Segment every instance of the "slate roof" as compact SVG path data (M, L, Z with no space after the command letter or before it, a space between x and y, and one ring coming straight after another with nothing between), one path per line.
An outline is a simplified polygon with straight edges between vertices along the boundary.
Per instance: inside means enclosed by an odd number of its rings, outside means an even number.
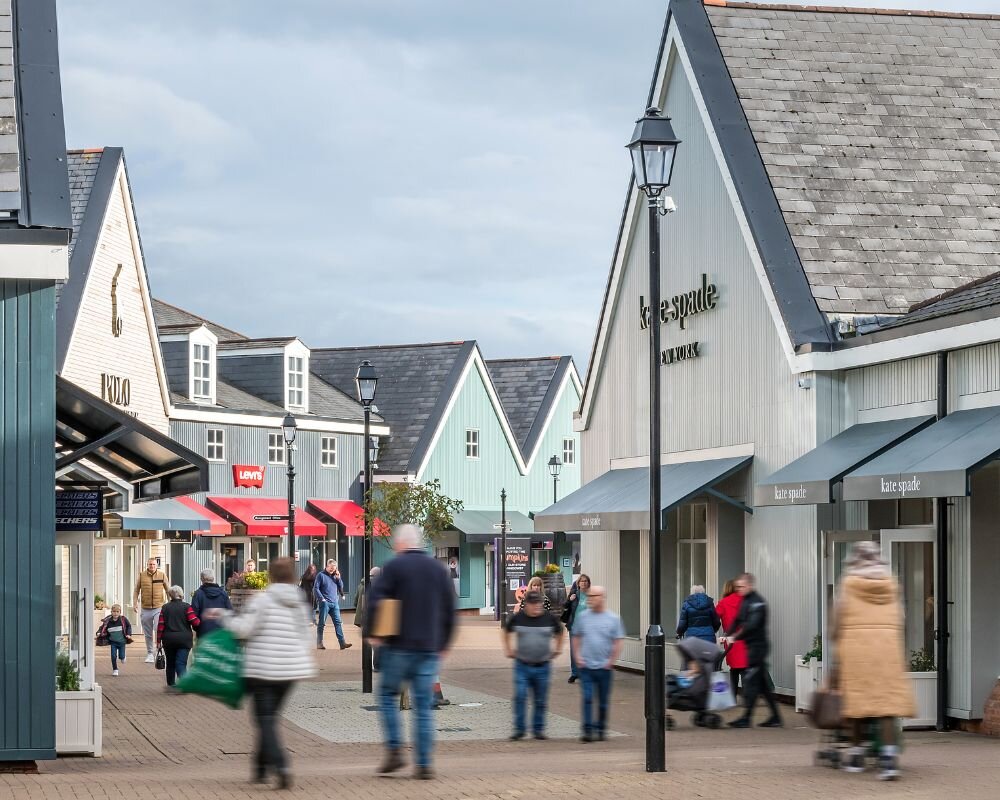
M75 247L84 216L90 197L98 167L103 153L103 148L85 150L72 150L67 152L67 164L69 181L72 228L72 236L69 248L71 258Z
M297 337L281 337L247 338L245 337L237 340L220 341L219 346L219 350L234 350L264 348L282 348L296 340Z
M901 314L912 304L1000 270L1000 17L912 12L806 8L728 3L705 8L819 309L830 314Z
M908 313L882 325L879 329L897 328L920 322L932 320L981 309L1000 306L1000 271L945 293L928 301L914 305Z
M153 298L153 305L154 318L158 328L189 325L197 326L203 324L217 336L220 342L247 338L242 334L168 303L159 299Z
M534 424L549 411L546 399L558 373L559 380L571 359L564 357L551 357L493 360L485 362L509 421L516 440L523 453L529 453L528 440Z
M393 433L382 446L379 457L379 469L381 473L396 474L414 472L429 448L436 423L443 416L451 390L457 383L463 369L476 346L474 341L357 348L312 349L310 363L311 369L344 393L354 397L356 390L354 380L359 363L367 359L375 365L379 379L376 392L375 405Z

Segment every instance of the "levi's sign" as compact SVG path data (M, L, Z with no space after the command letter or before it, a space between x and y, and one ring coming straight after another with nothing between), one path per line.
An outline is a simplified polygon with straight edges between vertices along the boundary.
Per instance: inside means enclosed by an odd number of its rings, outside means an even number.
M258 488L263 488L265 466L245 465L235 464L233 468L234 485L237 487Z
M718 303L719 291L716 285L708 282L707 274L702 273L700 286L689 291L677 294L670 298L661 300L656 314L660 324L664 326L677 321L681 330L686 330L686 322L689 318L716 308ZM683 361L700 357L700 342L696 341L663 349L660 354L660 364L670 365ZM645 302L644 296L639 297L639 316L640 330L648 329L652 321L652 309Z

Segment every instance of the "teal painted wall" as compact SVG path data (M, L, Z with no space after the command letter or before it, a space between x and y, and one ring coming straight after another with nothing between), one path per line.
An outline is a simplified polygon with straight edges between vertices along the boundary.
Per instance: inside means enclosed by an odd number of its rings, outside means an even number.
M0 648L0 761L55 758L55 582L52 576L55 560L54 504L55 484L55 288L51 282L0 279L0 511Z

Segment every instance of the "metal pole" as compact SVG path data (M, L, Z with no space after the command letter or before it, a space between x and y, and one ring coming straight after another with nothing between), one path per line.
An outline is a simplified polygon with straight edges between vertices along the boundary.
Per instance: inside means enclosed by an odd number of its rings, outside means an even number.
M660 247L658 198L648 197L649 253L649 290L650 294L649 317L650 342L649 357L649 397L650 419L649 472L650 477L649 498L649 533L651 565L650 592L650 617L645 647L646 772L664 772L666 768L665 759L665 638L661 623L661 496L660 473L661 434L660 421L661 402L660 391Z
M558 477L556 474L553 478L553 504L558 503L557 492Z
M936 658L937 672L937 699L936 730L945 731L949 729L947 711L950 691L949 658L950 631L949 620L949 552L948 511L950 503L949 498L937 498L937 610L937 654ZM948 357L946 352L938 353L938 401L937 418L942 419L948 414Z
M365 514L365 526L363 548L363 569L364 595L367 610L370 588L370 578L372 553L371 544L373 528L369 513L370 505L370 493L372 477L372 467L370 453L370 405L364 405L364 470L363 503ZM362 693L372 693L373 689L372 670L372 650L370 641L363 632L362 647Z
M501 582L499 599L500 601L500 618L501 626L505 628L507 621L507 605L506 601L507 585L507 563L506 554L507 532L506 504L507 494L503 488L500 495L501 501L501 555L500 568Z
M294 466L292 462L292 448L290 444L286 443L287 477L287 482L288 496L287 500L288 506L288 539L289 555L293 560L295 556L295 516L294 493L294 479L295 477Z

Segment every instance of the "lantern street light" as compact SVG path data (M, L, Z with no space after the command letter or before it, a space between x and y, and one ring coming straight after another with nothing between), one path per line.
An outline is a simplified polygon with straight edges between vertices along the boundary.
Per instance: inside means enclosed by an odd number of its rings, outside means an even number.
M363 496L363 506L365 514L365 528L363 540L363 570L364 596L367 601L370 596L370 577L372 554L371 544L372 528L370 516L370 503L373 478L373 465L377 459L378 449L377 439L370 434L370 416L375 396L378 378L375 370L370 361L366 360L359 365L355 379L358 398L364 410L364 433L365 453ZM362 651L362 693L372 693L372 649L367 636L363 632Z
M665 637L661 622L661 475L660 464L661 442L660 357L660 241L659 216L675 209L672 199L659 197L670 183L677 148L680 143L667 117L662 116L658 108L651 106L637 122L631 142L627 146L631 155L635 182L648 199L649 281L648 327L650 332L649 369L650 446L649 451L649 531L651 562L649 627L646 634L645 663L646 772L665 772Z
M553 504L556 504L558 498L557 487L562 466L562 462L557 455L553 455L550 459L548 463L549 472L553 479Z
M297 424L293 415L288 412L282 423L282 432L286 448L288 524L287 528L289 557L295 559L295 516L294 493L294 482L295 474L292 459L293 446L297 431Z

